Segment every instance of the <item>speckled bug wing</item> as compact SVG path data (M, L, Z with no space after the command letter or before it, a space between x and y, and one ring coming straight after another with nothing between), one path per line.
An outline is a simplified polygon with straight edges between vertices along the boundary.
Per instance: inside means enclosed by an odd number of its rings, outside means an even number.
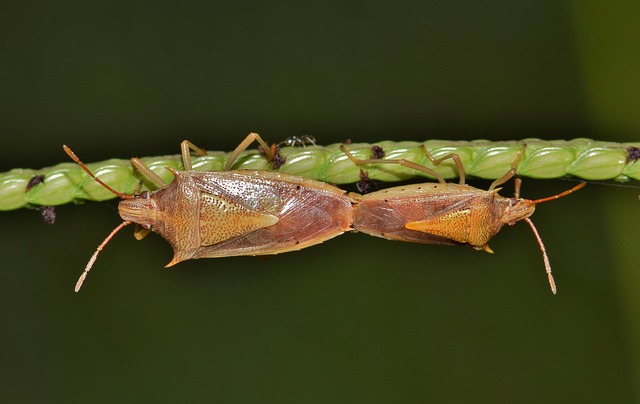
M391 188L361 196L354 210L354 227L359 231L372 235L388 239L429 244L460 245L469 243L468 232L474 218L471 212L477 204L478 199L490 198L496 193L484 191L465 185L442 183L426 183ZM499 228L490 230L491 233L497 232Z
M169 230L166 219L163 230L154 225L154 230L172 243L175 255L169 266L188 259L233 256L274 254L298 250L327 240L351 229L352 217L351 199L345 192L329 184L281 173L237 170L213 172L176 172L176 179L165 189L179 189L180 209L176 209L173 215L179 215ZM166 209L158 205L159 212ZM191 208L184 209L185 204L189 204Z

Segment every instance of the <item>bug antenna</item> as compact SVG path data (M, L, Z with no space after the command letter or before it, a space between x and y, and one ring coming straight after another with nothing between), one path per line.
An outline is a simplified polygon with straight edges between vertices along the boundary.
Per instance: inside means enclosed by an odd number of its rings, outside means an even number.
M99 253L113 237L115 234L123 228L132 223L131 221L125 221L117 226L104 240L97 248L93 255L92 255L85 268L78 280L75 287L75 292L79 291L91 268L95 262Z
M581 182L575 186L574 187L559 194L544 198L538 199L533 201L534 204L537 204L557 199L568 195L582 188L586 185L586 182Z
M67 145L63 145L63 149L69 156L75 162L92 178L108 190L117 196L122 199L130 199L134 196L127 194L121 193L115 190L111 187L95 176L89 169L75 154Z
M547 273L549 283L552 291L555 296L557 291L555 281L552 274L549 260L547 252L543 242L536 228L530 218L523 219L528 223L532 230L539 244L542 253L546 271Z

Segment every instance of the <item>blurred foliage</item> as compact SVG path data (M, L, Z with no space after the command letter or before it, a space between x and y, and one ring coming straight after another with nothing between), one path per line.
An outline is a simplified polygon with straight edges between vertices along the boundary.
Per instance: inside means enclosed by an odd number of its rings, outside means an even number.
M618 1L606 4L595 1L573 1L571 9L577 55L580 62L580 75L584 84L585 99L591 126L600 133L616 134L621 138L638 138L640 119L637 108L640 103L640 54L635 40L640 37L640 27L637 23L640 12L640 2ZM604 201L604 211L609 212L605 236L611 249L612 263L611 268L615 270L620 308L620 318L625 334L625 341L629 348L628 356L632 365L635 399L640 401L640 280L636 256L637 237L640 226L640 217L632 211L627 211L622 195L612 193Z

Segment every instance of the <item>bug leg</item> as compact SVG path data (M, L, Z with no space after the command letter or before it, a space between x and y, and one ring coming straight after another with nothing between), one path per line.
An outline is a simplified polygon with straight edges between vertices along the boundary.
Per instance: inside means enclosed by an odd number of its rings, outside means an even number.
M518 162L522 156L527 145L523 144L520 150L513 161L509 170L503 175L492 183L488 190L491 191L497 187L503 184L509 180L516 175Z
M143 227L140 224L136 223L134 227L134 237L137 241L141 240L149 234L151 230Z
M185 171L192 171L191 157L190 150L194 152L200 156L206 156L207 154L206 150L199 147L187 140L184 140L181 144L181 154L183 162L183 166Z
M447 183L444 179L440 174L433 170L420 164L404 159L364 159L364 160L356 158L352 153L350 153L344 145L340 145L340 148L343 153L358 166L368 164L377 164L381 163L390 164L395 164L399 165L419 171L423 172L437 179L441 183Z
M153 183L156 187L161 188L167 185L165 181L153 171L138 158L131 158L131 163L140 173L144 177Z
M433 165L438 165L445 160L450 159L454 161L460 179L459 182L460 186L465 184L465 172L464 167L460 158L459 154L455 153L451 153L437 159L434 158L428 151L424 143L421 147L426 157L430 160Z
M520 195L520 191L522 182L522 179L518 178L517 177L514 181L514 188L515 186L514 197L515 199L519 199Z
M305 147L307 145L311 145L315 146L316 144L316 139L314 136L310 135L303 135L301 138L303 142L303 147Z
M238 145L234 151L230 154L224 169L226 171L230 170L233 164L239 155L248 148L250 144L256 141L262 146L269 161L272 161L274 158L274 151L268 145L260 136L259 134L252 132Z

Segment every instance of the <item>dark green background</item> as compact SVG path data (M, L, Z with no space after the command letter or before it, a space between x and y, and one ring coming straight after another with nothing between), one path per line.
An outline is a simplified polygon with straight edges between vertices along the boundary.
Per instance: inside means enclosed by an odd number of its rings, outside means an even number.
M492 241L493 255L460 248L403 244L351 233L307 250L266 258L246 257L185 262L172 270L161 269L171 259L171 248L156 235L136 243L127 230L104 251L81 293L73 294L73 285L94 248L119 221L113 202L60 207L55 226L46 226L34 211L0 212L2 265L0 272L0 396L3 402L175 402L179 401L311 403L404 402L537 402L624 403L637 401L640 313L638 264L639 190L591 185L573 196L540 207L534 219L547 245L559 288L556 298L549 291L539 250L527 225L507 228ZM68 160L60 147L66 142L86 161L175 153L184 137L210 150L230 150L251 130L275 142L302 133L314 135L320 142L443 139L594 138L617 141L638 141L640 76L638 1L551 1L400 1L390 2L132 2L3 2L0 6L0 90L1 172L17 167L37 168ZM572 182L526 180L523 195L539 198L571 187Z

